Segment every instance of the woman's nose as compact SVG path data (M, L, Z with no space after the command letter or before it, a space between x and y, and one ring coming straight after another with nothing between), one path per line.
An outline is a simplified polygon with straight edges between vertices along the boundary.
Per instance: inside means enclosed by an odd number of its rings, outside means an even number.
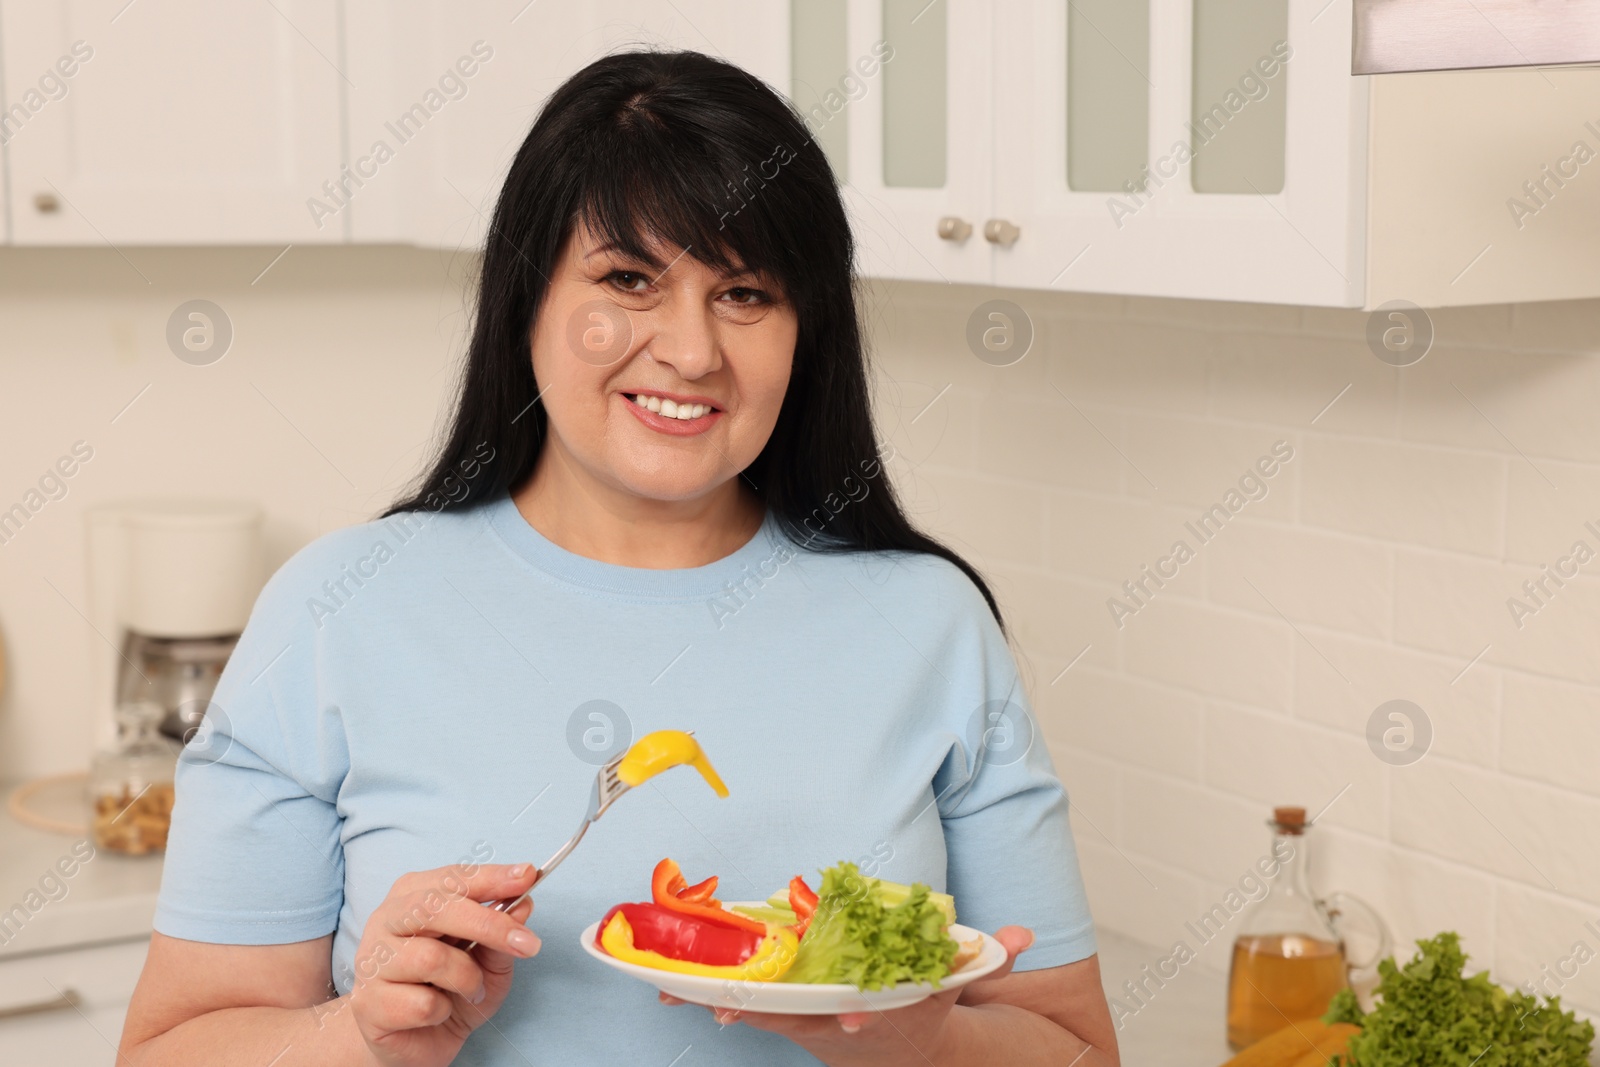
M722 361L718 323L711 310L703 307L660 308L653 317L655 329L644 350L657 362L672 366L683 379L692 380L718 369Z

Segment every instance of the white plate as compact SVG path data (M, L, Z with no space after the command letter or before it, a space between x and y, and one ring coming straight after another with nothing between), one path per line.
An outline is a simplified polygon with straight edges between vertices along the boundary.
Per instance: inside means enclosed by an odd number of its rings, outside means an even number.
M822 1015L871 1010L887 1010L912 1005L936 993L962 987L997 970L1006 960L1005 948L990 935L955 923L949 933L961 942L983 937L981 953L958 971L943 978L938 989L927 983L905 983L886 989L864 991L847 984L816 984L733 980L681 974L625 962L607 954L597 945L598 921L586 928L581 935L583 948L591 956L624 973L640 979L673 996L692 1003L743 1011L799 1015ZM725 902L729 905L765 906L765 902Z

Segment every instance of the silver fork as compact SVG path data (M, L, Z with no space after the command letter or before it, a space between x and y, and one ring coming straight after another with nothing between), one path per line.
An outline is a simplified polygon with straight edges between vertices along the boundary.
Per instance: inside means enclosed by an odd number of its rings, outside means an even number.
M492 910L506 913L516 906L568 856L583 838L587 830L617 798L633 788L618 778L616 770L626 755L625 751L602 766L597 774L586 816L574 835L544 864L538 868L528 892L517 897L500 899L487 906ZM468 942L458 938L444 938L446 943L470 952L477 945L476 941Z

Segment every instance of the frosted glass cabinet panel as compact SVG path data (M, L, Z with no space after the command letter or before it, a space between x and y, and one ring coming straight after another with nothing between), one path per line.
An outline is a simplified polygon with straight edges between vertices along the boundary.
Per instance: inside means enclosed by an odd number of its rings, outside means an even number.
M847 45L847 0L801 0L790 5L791 100L804 115L811 132L828 157L836 173L843 179L849 175L849 102L863 93L866 84L850 67Z
M1011 241L992 245L994 284L1018 287L1195 298L1352 306L1362 302L1361 213L1364 183L1353 161L1365 135L1366 81L1350 77L1350 0L1018 0L993 5L994 71L992 217L1010 224ZM1286 124L1298 134L1286 154Z
M1200 193L1272 194L1284 191L1285 172L1288 60L1293 51L1288 45L1288 0L1193 0L1193 67L1191 115L1194 150L1191 175L1193 189Z
M806 79L835 87L821 96L830 102L827 128L840 127L848 139L848 170L844 192L856 236L860 270L867 275L947 282L990 282L993 245L983 236L990 213L995 150L993 134L994 69L993 26L999 8L989 0L845 0L845 62L831 67L797 49L794 67L797 82L802 70L817 70ZM832 15L806 14L807 51L836 54L832 46L816 44L821 24ZM813 0L793 0L789 9L812 5Z
M885 186L936 189L945 185L948 135L947 101L948 83L948 5L939 0L883 0L883 38L893 51L894 61L884 67L883 144L883 175Z
M1067 5L1067 183L1073 191L1121 192L1128 181L1143 185L1142 170L1147 161L1150 94L1150 10L1147 0L1072 0Z

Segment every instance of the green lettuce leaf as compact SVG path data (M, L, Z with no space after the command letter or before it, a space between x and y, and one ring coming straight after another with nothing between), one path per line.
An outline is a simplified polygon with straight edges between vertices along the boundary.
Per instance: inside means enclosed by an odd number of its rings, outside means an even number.
M1491 982L1486 971L1466 978L1463 971L1467 960L1456 933L1447 931L1434 938L1418 941L1418 954L1401 967L1391 958L1379 963L1380 982L1375 991L1378 1001L1373 1011L1355 1019L1363 1030L1351 1038L1340 1062L1345 1067L1406 1067L1429 1064L1469 1067L1586 1067L1594 1036L1593 1024L1578 1021L1573 1013L1563 1011L1558 997L1547 998L1541 1007L1539 998L1520 991L1508 991ZM1336 998L1327 1018L1359 1012L1352 997Z
M928 982L937 985L948 973L959 946L948 933L946 911L933 898L927 886L915 883L903 897L889 893L890 903L875 888L875 880L864 877L854 863L844 862L823 871L818 906L800 946L794 964L783 974L782 981L805 983L846 983L867 990L889 987L904 982Z

